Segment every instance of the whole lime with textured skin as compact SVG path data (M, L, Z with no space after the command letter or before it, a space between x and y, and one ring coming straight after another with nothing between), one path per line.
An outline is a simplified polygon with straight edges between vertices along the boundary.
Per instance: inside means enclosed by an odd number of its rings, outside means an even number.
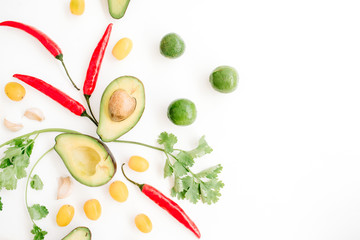
M170 58L177 58L181 56L184 53L185 49L185 44L183 40L180 36L175 33L169 33L163 37L160 43L160 51L163 56Z
M191 101L187 99L177 99L170 104L168 108L168 114L167 112L168 117L174 124L182 126L186 126L191 124L195 121L197 114L197 112L195 104Z
M224 93L228 93L232 92L237 88L238 82L238 74L236 70L232 67L228 66L219 66L212 72L209 78L211 84L214 89L220 92Z

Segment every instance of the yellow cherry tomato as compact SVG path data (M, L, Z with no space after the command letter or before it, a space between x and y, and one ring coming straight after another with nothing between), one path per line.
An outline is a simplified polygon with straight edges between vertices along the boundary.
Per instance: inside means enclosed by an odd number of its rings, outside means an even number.
M77 15L82 15L85 9L85 0L71 0L70 3L70 10L72 14Z
M74 215L74 207L70 205L63 205L59 210L57 215L56 218L57 225L61 227L67 226L72 220Z
M110 194L113 199L119 202L124 202L127 200L128 196L128 189L126 185L121 181L116 181L112 183L109 188L109 192Z
M144 233L148 233L151 232L152 228L152 223L148 216L144 214L140 214L135 217L135 222L136 226L140 231Z
M97 220L101 215L101 206L98 200L94 199L92 199L87 201L86 201L84 205L84 211L87 217L91 220Z
M26 91L24 87L20 84L16 82L10 82L6 84L5 88L5 92L8 97L12 100L15 101L19 101L23 99L26 93Z
M122 38L117 42L113 48L112 52L113 56L119 60L121 60L125 58L130 52L132 49L133 44L131 39L127 38Z
M133 156L131 157L130 158L128 164L131 169L138 172L143 172L147 170L149 166L149 162L146 159L139 156Z

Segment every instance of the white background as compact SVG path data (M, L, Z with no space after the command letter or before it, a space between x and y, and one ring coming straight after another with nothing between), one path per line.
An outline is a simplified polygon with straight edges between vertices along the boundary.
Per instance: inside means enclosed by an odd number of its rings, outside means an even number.
M91 99L94 111L98 115L100 98L105 87L115 78L124 75L134 75L143 81L146 91L146 109L138 125L122 138L155 145L158 134L163 131L173 132L179 139L178 146L186 149L195 147L198 139L204 134L215 151L197 162L195 171L220 163L225 167L220 177L225 184L220 201L214 205L192 204L186 201L177 201L197 224L204 240L217 240L229 235L234 239L258 240L265 239L287 240L360 239L360 176L359 172L360 116L360 64L359 3L355 0L314 0L292 1L287 0L217 1L212 0L184 1L156 0L152 1L132 0L124 19L116 20L110 18L105 0L87 1L84 16L70 15L68 0L2 0L0 4L0 20L16 20L35 26L50 36L63 50L65 62L75 82L82 86L90 56L109 22L114 22L113 30L101 70L97 87ZM34 171L44 180L44 191L29 193L29 202L47 205L50 212L47 218L36 223L49 233L45 239L60 239L77 226L84 225L91 228L94 239L196 239L194 235L127 182L130 198L122 205L112 200L108 193L108 185L97 188L88 188L76 182L74 193L68 198L57 202L56 195L58 177L69 175L59 157L52 151ZM11 75L18 73L36 76L61 89L83 103L82 95L71 87L59 62L35 39L18 30L2 27L0 31L0 90L8 81L16 81ZM22 102L12 102L0 91L0 118L23 123L24 129L16 133L9 132L0 123L0 143L33 130L51 127L62 127L76 130L95 136L95 127L87 119L78 117L30 87L25 86L27 93ZM5 209L0 213L0 240L31 239L30 230L32 226L23 201L25 180L21 180L16 191L1 191ZM162 178L162 170L165 160L161 153L140 147L117 144L108 144L120 165L133 155L141 155L150 161L150 169L144 173L127 172L133 179L153 185L169 196L172 181ZM193 125L186 127L175 126L166 118L167 105L174 99L184 97L193 100L198 108L198 118ZM226 64L235 67L241 76L236 93L221 94L212 90L207 78L215 67ZM159 52L159 40L168 32L177 32L186 42L186 53L177 60L165 59ZM119 62L110 54L114 44L123 37L131 38L135 46L127 58ZM99 221L93 222L85 217L82 208L84 201L95 197L102 203L103 213ZM57 211L63 203L75 206L75 217L69 226L61 228L56 225L55 218ZM55 134L45 134L38 137L31 160L31 164L45 151L53 145ZM132 220L139 213L146 213L153 221L153 231L148 234L139 233ZM41 107L47 119L41 123L28 120L21 115L30 107ZM119 170L113 179L125 181Z

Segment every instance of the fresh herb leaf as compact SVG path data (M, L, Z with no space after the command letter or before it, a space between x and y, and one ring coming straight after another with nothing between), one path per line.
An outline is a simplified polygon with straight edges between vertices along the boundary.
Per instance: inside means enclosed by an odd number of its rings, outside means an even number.
M200 194L199 183L197 183L193 181L190 187L186 193L185 195L186 199L187 199L191 202L193 203L197 203L200 198Z
M42 190L43 188L43 183L39 176L35 174L32 178L30 182L30 185L32 189L38 190Z
M166 178L172 176L173 172L173 168L170 162L169 158L167 158L166 161L164 169L164 178Z
M179 162L177 161L173 164L174 174L179 177L180 177L187 174L188 173L187 169Z
M199 178L204 178L213 179L218 177L218 174L222 171L223 167L219 164L218 165L211 167L202 171L195 175Z
M210 204L214 203L218 201L221 194L219 191L224 185L222 182L216 179L205 182L201 182L200 184L201 200L205 203Z
M29 160L34 144L34 140L27 138L14 139L14 140L8 144L8 147L4 153L4 156L0 160L0 168L3 169L0 173L0 191L3 187L8 190L14 190L17 186L17 181L22 178L26 177L26 173L25 169L29 166Z
M194 159L201 157L212 152L213 150L206 141L204 136L200 138L198 145L194 150L186 151L179 149L174 149L173 147L177 140L175 135L164 132L159 135L158 143L164 145L164 151L166 155L166 160L164 168L164 178L174 176L174 184L171 190L171 196L176 197L179 199L186 199L193 203L197 203L200 199L204 203L211 204L217 202L221 195L220 190L224 185L218 178L219 173L222 171L222 166L219 164L201 171L197 174L193 173L190 169L195 163ZM173 158L173 164L171 161Z
M0 173L0 189L4 188L8 190L12 190L16 189L17 185L16 172L16 170L14 166L10 166L6 168L1 172Z
M3 209L3 204L1 200L1 196L0 199L0 211L4 210Z
M158 143L165 146L164 147L164 148L167 153L170 153L174 151L173 147L177 142L177 137L173 134L169 134L166 132L162 132L159 137L158 139Z
M35 204L30 207L28 207L28 209L30 216L33 220L39 220L46 217L48 214L49 213L46 207L38 204Z
M36 225L34 223L33 229L31 231L32 234L34 234L34 239L32 240L42 240L46 237L44 236L48 233L45 231L44 231Z
M188 154L193 158L199 158L203 156L212 152L213 150L208 144L205 139L205 136L202 136L199 141L197 148L194 149L190 151L188 151Z
M176 158L179 162L183 164L184 166L189 167L193 166L194 162L195 163L193 158L188 152L184 151L180 151L177 155Z

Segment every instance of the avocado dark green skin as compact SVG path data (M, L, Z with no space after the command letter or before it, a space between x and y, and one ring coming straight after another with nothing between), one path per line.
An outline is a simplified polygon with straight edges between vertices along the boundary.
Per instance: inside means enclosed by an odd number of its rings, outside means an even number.
M183 40L180 36L175 33L169 33L163 37L160 43L160 51L163 56L170 58L177 58L181 56L184 53L185 49L185 44Z
M72 133L63 133L63 134L72 135L80 135L88 137L94 140L96 140L97 143L103 146L108 155L111 159L112 163L114 167L114 172L112 176L112 178L115 174L117 170L117 164L115 160L115 158L110 150L106 144L105 144L100 140L89 135L84 134ZM79 182L87 186L92 187L96 187L98 186L93 186L83 183L82 179L79 179L76 175L75 177L69 169L68 169L70 174L71 174L74 179L75 179ZM57 142L57 138L62 135L62 134L59 134L55 139L55 146ZM55 150L61 157L61 154L55 149ZM65 164L67 168L69 167ZM110 178L109 181L111 180Z
M75 231L83 231L84 233L84 238L82 239L75 239L78 240L91 240L91 231L86 227L78 227L74 229L68 234L63 238L61 239L64 240L68 240Z
M130 0L108 0L108 4L109 10L110 15L115 19L121 19L125 14L129 4ZM118 7L114 6L117 2L121 2L122 4L122 6Z

